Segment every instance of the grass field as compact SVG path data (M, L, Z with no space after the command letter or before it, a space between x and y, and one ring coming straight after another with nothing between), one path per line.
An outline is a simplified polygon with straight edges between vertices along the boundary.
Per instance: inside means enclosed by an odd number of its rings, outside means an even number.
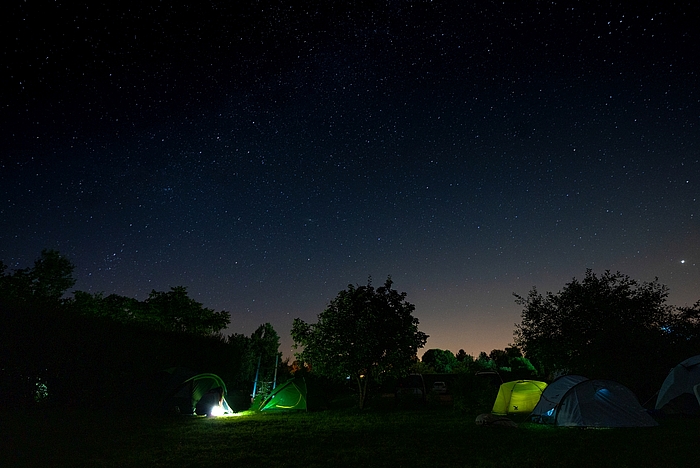
M666 419L656 428L596 430L546 427L522 422L518 428L479 427L474 422L475 416L443 408L410 410L337 410L317 412L278 414L245 414L235 417L215 418L179 416L155 418L130 415L115 416L97 412L46 412L29 415L3 415L1 423L0 466L83 467L377 467L661 467L699 466L696 450L700 445L700 419Z

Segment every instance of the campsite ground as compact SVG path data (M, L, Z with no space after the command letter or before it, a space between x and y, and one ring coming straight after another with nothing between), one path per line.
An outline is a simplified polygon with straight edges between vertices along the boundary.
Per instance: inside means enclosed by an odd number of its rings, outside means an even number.
M246 414L241 416L220 418L186 417L151 418L132 415L115 416L97 412L47 412L32 414L3 415L0 421L0 466L103 467L227 466L294 467L360 466L381 467L528 467L543 466L652 467L697 466L694 451L700 441L700 419L665 419L658 427L643 429L594 430L555 428L523 423L516 428L479 427L474 422L476 415L466 415L448 408L438 407L429 409L399 410L378 409L266 414Z

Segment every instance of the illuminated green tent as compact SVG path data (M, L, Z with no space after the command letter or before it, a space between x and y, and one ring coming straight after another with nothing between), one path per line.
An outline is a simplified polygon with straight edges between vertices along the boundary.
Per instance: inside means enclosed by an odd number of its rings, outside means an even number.
M185 414L191 414L208 415L217 413L222 414L233 413L225 399L227 393L226 386L222 379L215 374L208 373L194 375L183 380L179 380L180 383L175 386L174 390L169 392L167 398L165 405L174 408L178 413ZM182 374L176 370L169 370L165 372L171 373L176 380Z
M531 380L518 380L504 383L500 386L498 394L493 406L492 413L497 415L518 414L524 413L529 414L535 407L539 401L543 391L547 387L547 383Z
M275 388L267 398L263 400L259 408L260 411L276 411L303 410L307 410L306 398L307 392L305 380L301 377L292 379Z

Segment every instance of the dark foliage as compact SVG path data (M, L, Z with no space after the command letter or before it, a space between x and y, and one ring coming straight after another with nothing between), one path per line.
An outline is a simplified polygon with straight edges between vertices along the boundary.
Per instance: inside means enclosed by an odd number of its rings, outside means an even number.
M678 311L666 304L668 289L656 280L652 282L638 282L624 275L607 271L598 277L589 269L582 281L574 279L557 294L549 293L542 295L534 287L526 297L516 296L518 304L523 305L522 322L516 326L515 341L528 357L548 371L563 371L580 374L590 378L602 378L616 380L630 387L643 402L652 397L670 368L684 358L697 353L688 343L697 343L697 308Z
M214 372L227 381L234 380L241 363L239 355L220 338L215 336L204 337L190 334L156 331L99 317L88 317L72 314L66 308L45 306L40 308L6 310L5 318L11 320L11 328L3 328L2 341L2 400L11 405L24 406L36 404L38 387L45 388L46 394L40 403L45 405L74 407L136 409L145 396L139 394L143 382L156 372L175 366L183 366L201 372Z
M106 297L77 292L74 299L64 299L64 295L75 282L71 276L74 266L57 252L44 250L33 267L8 273L5 265L0 263L0 311L3 323L0 329L0 401L14 408L27 408L38 404L48 406L143 410L145 402L149 401L144 385L155 374L170 367L186 367L194 371L215 373L230 385L231 396L239 395L237 384L248 383L247 376L241 377L250 367L249 356L215 332L226 326L230 316L225 312L213 312L187 297L185 287L173 288L167 293L153 292L145 302L114 295Z
M104 317L118 322L137 325L143 328L161 331L171 331L206 336L221 332L230 324L230 314L225 311L217 312L188 297L186 288L181 286L171 288L169 292L152 291L146 300L142 301L114 294L104 297L102 293L92 294L80 291L76 291L70 303L77 313L88 316Z
M308 324L299 319L293 320L292 335L296 346L302 348L299 358L312 366L313 371L330 378L343 379L349 377L356 382L359 396L359 407L363 408L367 395L384 379L407 373L416 355L417 350L425 344L428 335L418 330L418 319L412 316L415 306L405 300L406 294L393 290L390 276L383 286L375 289L369 280L367 286L348 286L347 290L340 291L337 296L319 316L317 324Z

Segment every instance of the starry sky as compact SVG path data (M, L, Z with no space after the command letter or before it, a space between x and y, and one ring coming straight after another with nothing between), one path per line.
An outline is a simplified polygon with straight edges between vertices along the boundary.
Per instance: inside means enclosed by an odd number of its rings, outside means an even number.
M231 312L231 332L248 334L269 321L281 336L283 354L291 356L290 324L296 316L310 323L347 284L382 284L388 275L416 308L421 330L431 335L426 347L477 353L507 347L522 313L512 294L526 295L531 288L555 292L588 269L619 271L642 282L657 278L670 288L669 304L690 305L700 299L700 225L699 221L700 131L700 5L696 2L616 2L394 0L345 2L326 0L60 2L26 0L3 7L0 130L0 259L12 269L28 267L44 248L57 249L75 264L76 289L145 299L151 291L186 285L190 296L212 309Z

